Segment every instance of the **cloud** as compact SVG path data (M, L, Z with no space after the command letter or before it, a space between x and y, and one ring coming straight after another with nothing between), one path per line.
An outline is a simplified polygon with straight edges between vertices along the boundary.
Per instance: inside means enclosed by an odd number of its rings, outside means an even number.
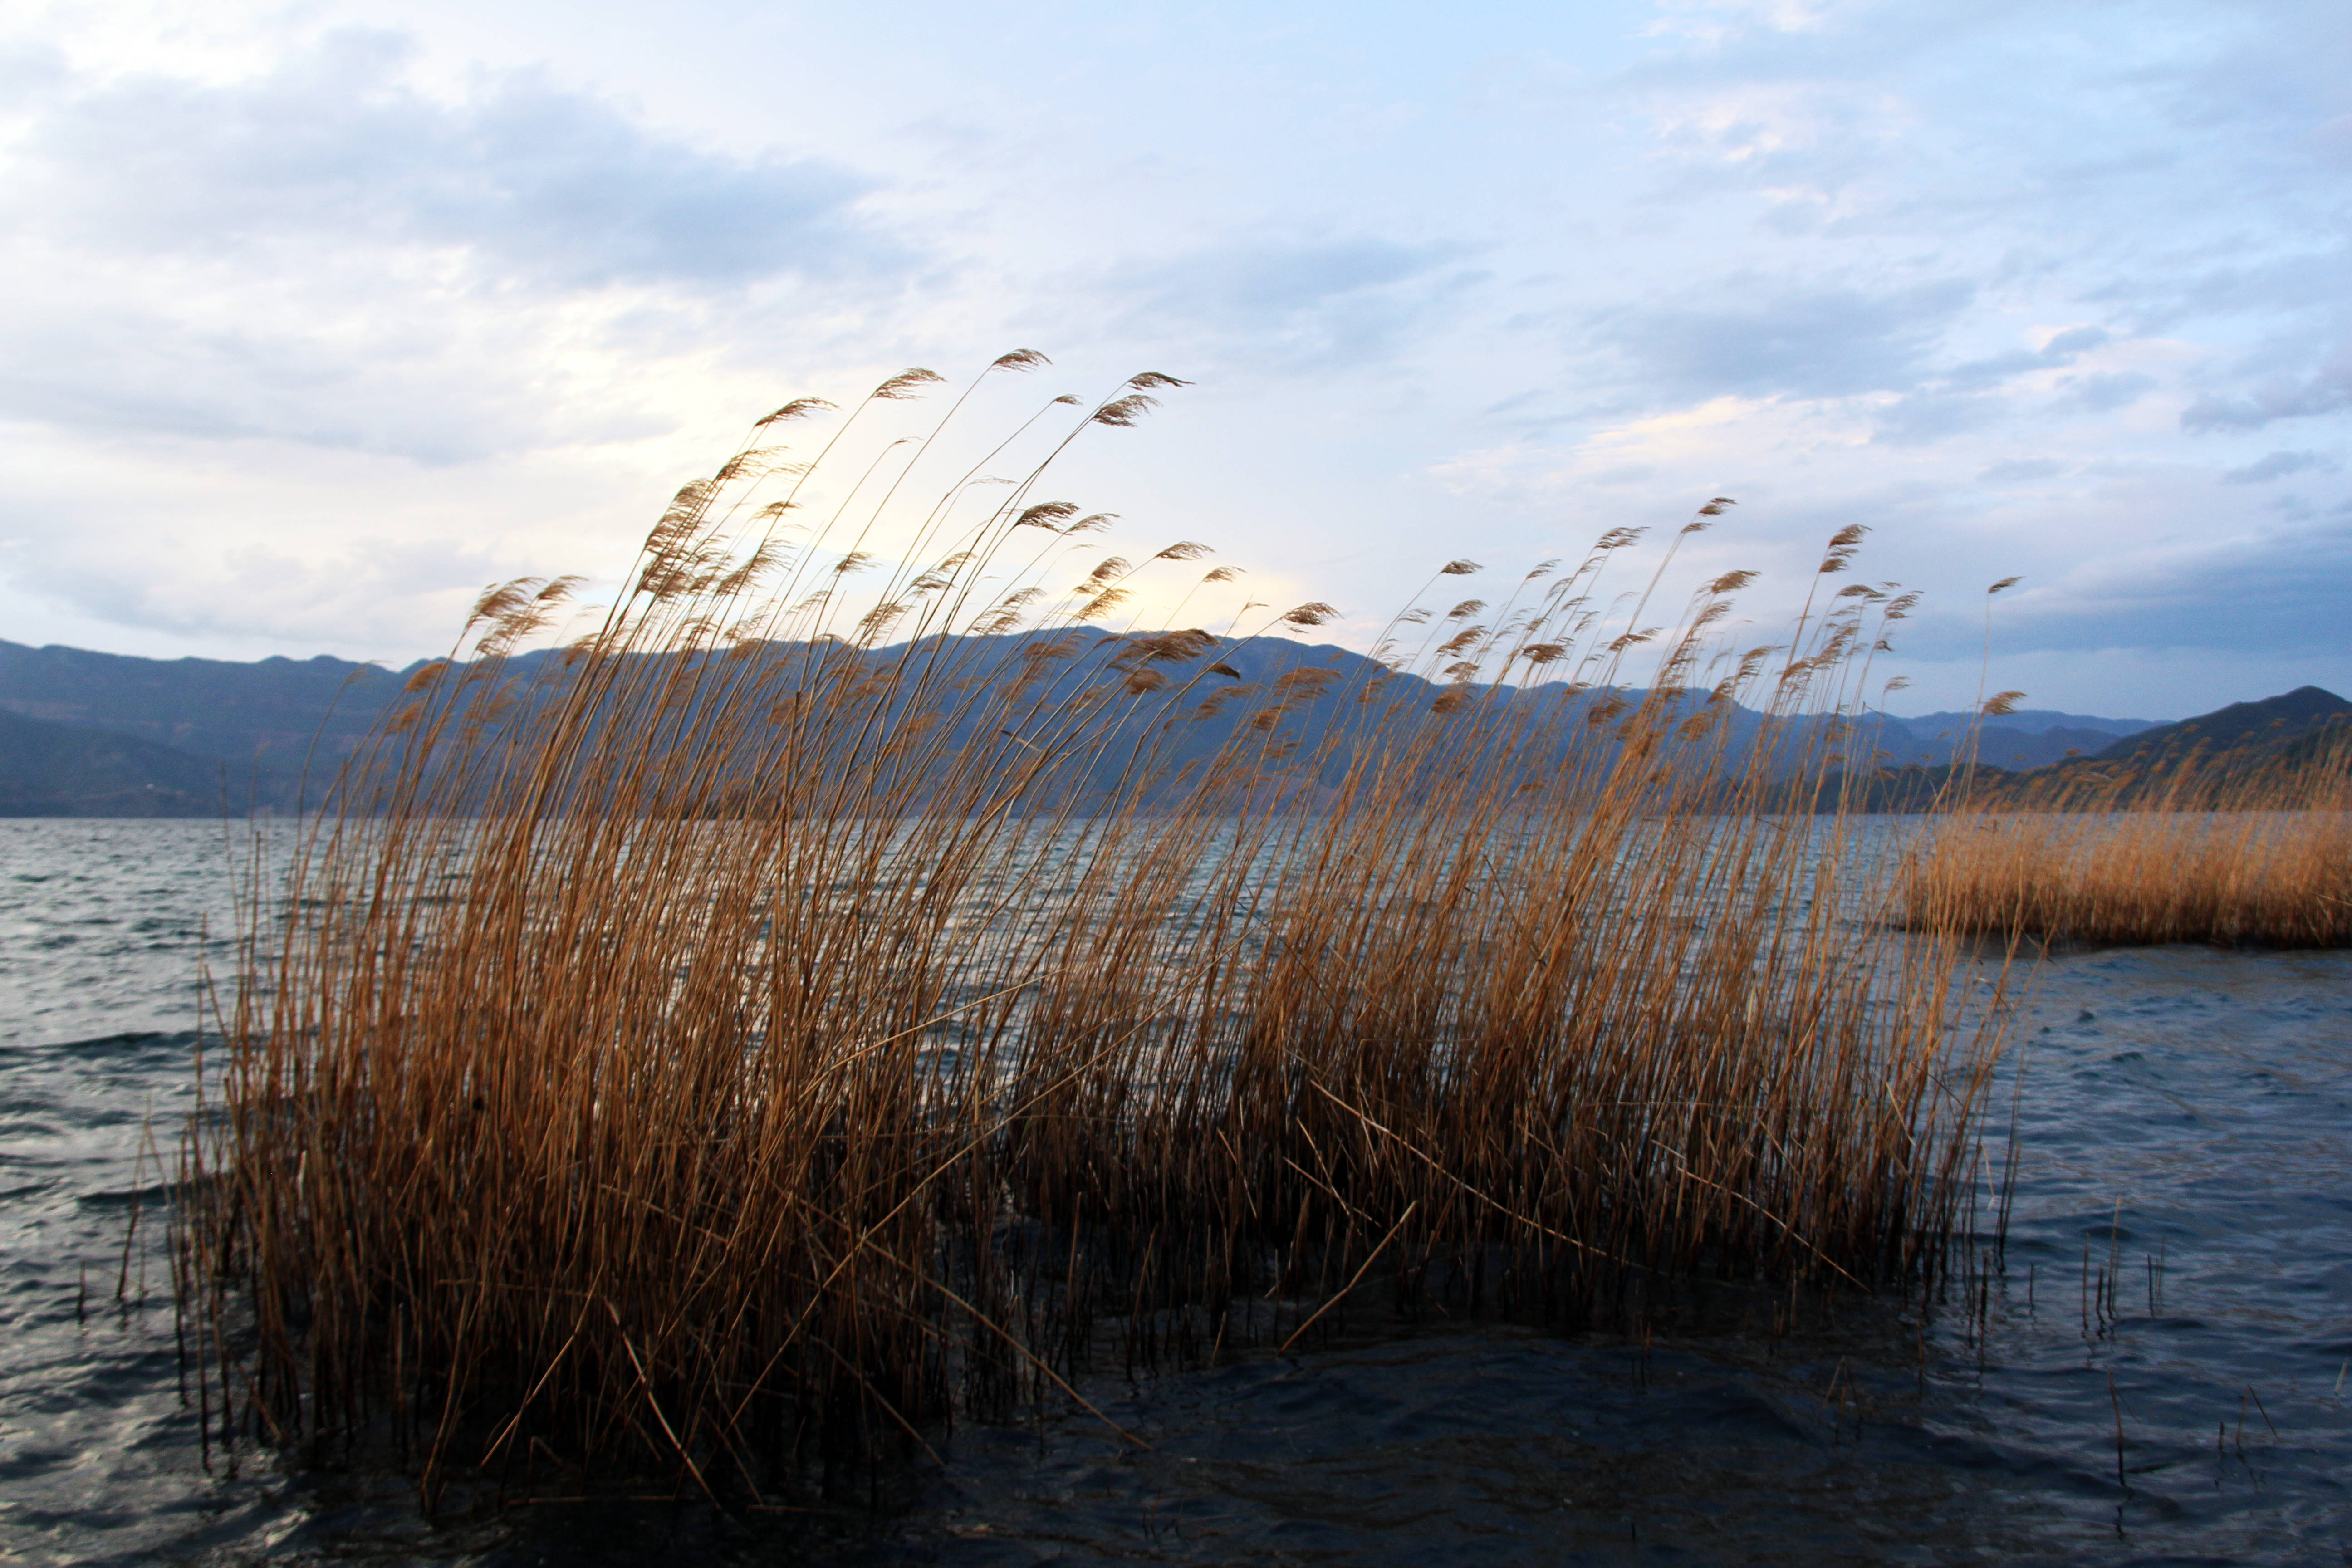
M641 437L676 426L677 408L648 390L677 362L751 343L789 313L845 317L898 289L914 260L866 218L861 202L877 182L832 163L759 151L711 151L647 128L604 99L559 89L529 71L480 75L466 92L436 98L408 83L411 44L392 33L343 30L293 48L259 71L219 81L142 70L104 78L73 69L54 53L19 51L0 70L16 88L14 132L0 153L0 251L17 286L0 295L0 416L119 442L262 440L451 465L553 444Z
M2141 372L2118 371L2095 373L2064 378L2060 382L2062 405L2094 414L2109 412L2131 405L2158 385L2157 378Z
M2062 331L2038 352L2014 351L1966 361L1922 378L1918 388L1885 405L1874 415L1873 442L1897 447L1920 447L1985 427L2019 412L2012 384L2073 364L2081 354L2104 348L2115 340L2105 329L2094 326ZM2127 407L2158 387L2158 378L2138 370L2086 371L2055 378L2056 395L2044 411L2078 416L2099 416Z
M2112 341L2112 333L2105 328L2095 325L2086 325L2062 331L2052 337L2041 352L2044 357L2070 356L2103 346Z
M1151 365L1202 382L1150 436L1081 447L1071 493L1234 550L1338 603L1375 604L1433 536L1486 560L1731 493L1743 509L1698 544L1770 573L1755 601L1811 581L1820 534L1846 520L1875 523L1874 570L1958 603L1941 636L1980 658L1982 584L2023 570L2030 586L1999 600L2002 626L2065 647L2326 642L2341 620L2344 477L2263 456L2352 452L2341 184L2348 35L2322 0L2192 1L2124 30L2108 1L1660 0L1652 33L1602 7L1519 8L1362 28L1267 21L1248 9L836 8L814 33L730 0L541 29L462 8L165 0L177 31L69 5L37 25L53 41L0 58L0 565L98 614L223 637L240 625L300 642L339 626L438 627L442 589L520 563L561 568L624 537L746 408L1028 343L1056 355L1055 393ZM1527 91L1464 94L1494 58L1539 62Z
M50 91L16 144L8 180L17 209L62 237L121 253L215 256L305 245L419 247L459 252L478 274L579 289L625 282L726 288L772 276L904 263L858 222L852 205L874 183L843 168L810 160L721 154L650 132L600 100L560 89L526 72L492 79L470 99L441 102L403 83L410 47L396 35L342 31L254 79L220 86L146 74Z
M2221 482L2232 485L2263 483L2294 473L2308 470L2333 471L2339 466L2334 459L2316 452L2279 450L2271 453L2251 464L2224 471Z
M1874 415L1873 442L1897 447L1923 446L1991 424L2007 410L2003 400L1990 393L1956 391L1935 388L1896 399Z
M2202 647L2291 656L2352 654L2352 626L2340 608L2352 595L2352 518L2339 517L2247 532L2224 540L2182 543L2081 563L2045 593L2010 607L2000 638L2004 646L2021 649L2114 647L2169 648Z
M2008 460L1990 466L1979 472L1978 478L1980 482L1998 485L2032 482L2058 476L2065 471L2066 464L2046 458Z
M480 459L551 438L649 434L666 423L637 400L611 397L585 416L572 397L572 376L547 357L541 314L518 305L513 321L458 330L428 301L383 300L364 321L350 321L333 301L304 301L289 288L268 315L257 309L249 321L174 318L145 301L66 294L51 302L73 307L56 320L0 321L0 417L91 433L105 440L285 441L314 448L393 454L434 466Z
M1449 306L1452 294L1469 279L1449 268L1466 256L1465 247L1448 243L1405 244L1370 236L1304 242L1241 244L1205 249L1148 266L1117 269L1107 281L1108 294L1140 299L1128 316L1131 324L1195 338L1203 331L1218 334L1243 359L1272 360L1294 368L1332 366L1382 356Z
M2337 414L2352 407L2352 342L2339 346L2322 365L2307 375L2273 378L2252 390L2235 395L2209 395L2196 400L2179 416L2182 427L2193 431L2257 429L2278 420Z
M1963 363L1943 373L1938 378L1943 386L1955 390L1973 390L1997 386L2018 375L2047 369L2052 361L2050 350L2040 353L2015 352Z
M1717 396L1823 398L1910 389L1930 374L1929 361L1943 334L1969 306L1976 289L1954 278L1876 291L1858 288L1761 289L1753 279L1732 279L1718 300L1702 303L1620 307L1599 313L1589 322L1590 340L1624 363L1631 379L1657 395L1699 401Z

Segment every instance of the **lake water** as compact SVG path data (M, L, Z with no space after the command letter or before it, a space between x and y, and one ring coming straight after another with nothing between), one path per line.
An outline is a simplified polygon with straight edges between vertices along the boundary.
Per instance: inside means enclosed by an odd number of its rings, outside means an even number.
M242 1474L207 1473L180 1389L148 1127L168 1159L190 1091L200 963L225 965L235 880L218 824L0 820L0 1558L29 1563L872 1563L1018 1564L1043 1561L1372 1563L2347 1563L2352 1548L2352 954L2095 950L2053 957L2022 1012L1999 1120L2020 1138L2004 1273L1989 1281L1982 1335L1955 1309L1920 1324L1867 1303L1788 1339L1662 1334L1648 1346L1493 1324L1443 1325L1084 1391L1144 1447L1077 1417L1007 1429L960 1427L899 1512L728 1519L667 1503L557 1503L426 1524L395 1477L289 1476L249 1457Z

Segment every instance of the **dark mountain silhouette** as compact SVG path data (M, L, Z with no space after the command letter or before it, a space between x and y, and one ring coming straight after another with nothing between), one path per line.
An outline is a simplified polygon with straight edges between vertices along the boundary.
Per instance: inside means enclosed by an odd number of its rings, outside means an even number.
M37 648L0 640L0 710L33 719L114 731L190 752L247 765L259 759L275 771L297 772L314 746L331 763L353 750L399 689L398 679L373 666L321 656L300 661L278 657L249 662L196 658L162 659L96 652L52 645Z
M1997 726L2005 731L2032 735L2063 730L2102 732L2113 739L2159 727L2161 721L2137 719L2114 719L2054 710L2017 709L2000 716ZM1915 732L1928 737L1939 731L1961 732L1979 722L1979 716L1971 712L1942 710L1904 719L1900 721Z
M244 815L255 805L276 805L283 786L274 778L257 779L221 760L196 756L127 734L50 722L0 710L0 816L79 816L141 817Z
M2021 732L2005 726L1988 724L1979 736L1973 752L1980 763L2017 770L2050 765L2075 756L2095 754L2113 742L2110 731L2078 728L2054 728L2036 733Z
M2158 726L2116 742L2096 753L2096 761L2140 765L2185 760L2192 754L2219 755L2277 751L2321 729L2352 723L2352 702L2315 686L2306 686L2275 697L2235 704L2176 723Z
M2054 727L2041 731L2021 730L2004 722L1941 724L1926 737L1919 734L1924 721L1913 720L1888 726L1877 745L1888 765L1935 767L1964 763L1969 759L2011 770L2042 767L2071 757L2097 753L2115 742L2115 731L2084 727Z
M2159 727L2155 721L2110 719L2051 710L2018 710L1988 721L1969 713L1939 711L1906 719L1884 718L1884 734L1877 743L1884 762L1891 766L1934 767L1973 761L2014 771L2042 767L2075 756L2099 753L2121 737Z
M1882 766L1874 772L1851 771L1833 775L1810 793L1814 810L1835 810L1843 798L1849 809L1897 813L1922 811L1963 795L1981 804L2048 805L2072 799L2082 805L2122 804L2165 794L2183 780L2192 801L2209 793L2214 805L2229 805L2243 784L2291 776L2294 769L2322 763L2341 766L2352 738L2352 703L2315 686L2233 705L2174 723L2154 725L2086 753L2015 768L2002 767L2000 730L1990 725L1979 735L1977 763ZM2066 730L2053 730L2037 739L2070 735ZM1788 798L1796 807L1801 794L1793 787Z
M2283 768L2299 768L2326 762L2352 771L2352 726L2338 721L2315 725L2297 737L2281 743L2271 759Z
M967 696L933 703L922 723L940 731L921 754L979 765L1015 765L1045 745L1070 761L1055 776L1062 797L1110 796L1135 785L1129 772L1146 752L1159 790L1178 790L1240 735L1264 731L1269 743L1252 747L1292 799L1310 803L1344 773L1349 758L1433 725L1450 733L1438 753L1455 770L1507 752L1512 769L1540 772L1640 702L1643 692L1444 684L1396 672L1353 650L1278 637L1235 643L1193 634L1125 637L1069 627L1001 637L942 638L864 650L838 643L750 645L719 654L628 654L612 687L643 692L668 684L688 665L707 667L690 699L646 706L640 699L606 698L633 724L668 728L675 744L732 702L735 713L774 714L797 693L857 688L877 705L857 744L882 744L915 700L893 673L940 667L959 693L1023 682L1035 726L979 732L990 707ZM340 765L390 712L415 710L423 721L395 749L437 732L443 759L528 730L532 710L569 689L560 655L540 650L489 667L459 665L412 693L407 678L341 659L163 660L0 643L0 711L20 718L3 743L25 782L11 797L19 815L207 815L260 805L291 810L307 764L307 805L322 805ZM1757 744L1789 747L1792 757L1834 733L1826 720L1773 720L1736 707L1718 715L1727 754L1743 757ZM141 743L73 749L68 735ZM1701 698L1676 698L1675 718L1696 712ZM745 799L760 789L746 751ZM1320 757L1320 766L1300 774L1297 761ZM479 720L474 740L452 743Z
M703 705L733 689L793 690L845 659L868 678L935 658L985 685L1053 648L1040 695L1054 703L1129 682L1087 722L1117 731L1117 745L1085 747L1093 758L1069 788L1108 795L1148 741L1158 769L1171 777L1214 756L1246 725L1279 724L1291 755L1329 754L1322 777L1297 781L1305 800L1363 745L1386 743L1381 714L1427 712L1429 722L1459 726L1465 746L1517 746L1512 765L1536 771L1555 763L1596 711L1603 722L1643 699L1643 692L1446 685L1386 669L1359 652L1280 638L1203 644L1175 658L1149 638L1068 628L983 639L948 637L868 650L839 645L761 645L728 655L629 654L653 679L669 660L725 658L741 673L704 688ZM0 643L0 811L11 815L213 815L260 806L291 810L306 763L313 807L339 766L404 696L404 675L342 659L168 660ZM2032 710L1973 728L1965 715L1776 719L1739 708L1724 715L1724 757L1738 762L1760 744L1785 752L1788 768L1831 752L1850 770L1820 795L1830 805L1843 787L1868 809L1918 810L1949 789L1956 773L1986 783L2096 756L2110 763L2199 745L2289 744L2352 706L2315 687L2171 725ZM547 651L513 658L466 700L486 705L500 690L523 706L502 721L510 729L562 686ZM690 726L707 716L691 703L661 721ZM960 745L974 718L950 713L946 723ZM1553 736L1531 751L1507 732ZM1041 736L1007 734L1006 747L1034 746ZM897 716L886 696L881 731Z
M625 653L602 669L599 722L625 722L644 752L714 757L730 809L758 809L762 726L797 721L805 703L851 702L859 719L830 727L841 777L853 780L870 768L1027 768L1052 759L1036 801L1059 805L1156 801L1191 793L1215 762L1228 787L1237 741L1250 777L1293 803L1310 805L1377 750L1443 738L1415 766L1456 773L1496 764L1529 775L1560 766L1595 719L1600 732L1640 701L1643 692L1443 684L1392 670L1359 652L1276 637L1228 644L1199 631L1118 636L1084 626L992 637L939 637L866 650L835 642L748 645L719 653ZM436 757L456 760L446 742L477 715L502 712L479 743L529 731L537 705L573 700L564 666L540 653L507 662L493 681L461 667L404 699L404 735L440 737ZM1771 728L1759 714L1729 710L1722 738L1740 755ZM741 743L709 749L703 726L724 725ZM1675 719L1704 705L1699 696L1676 699ZM1816 739L1823 731L1811 720L1795 728ZM664 809L648 795L640 809Z

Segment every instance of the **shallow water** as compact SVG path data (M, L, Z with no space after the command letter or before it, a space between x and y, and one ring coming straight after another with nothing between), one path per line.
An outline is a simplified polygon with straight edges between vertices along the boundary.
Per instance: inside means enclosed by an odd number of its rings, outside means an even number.
M179 1384L147 1123L167 1155L190 1090L199 958L221 966L234 889L220 826L173 822L5 821L0 845L0 1555L33 1563L259 1562L1020 1563L1045 1560L1349 1563L2346 1563L2352 1544L2352 954L2237 953L2187 948L2059 953L2046 965L2017 1026L2019 1161L2003 1272L1989 1280L1982 1337L1956 1305L1920 1325L1865 1304L1795 1336L1661 1334L1650 1347L1487 1323L1357 1334L1329 1349L1084 1390L1127 1437L1080 1413L1015 1429L960 1428L898 1513L723 1518L666 1504L557 1504L426 1525L395 1478L207 1473Z

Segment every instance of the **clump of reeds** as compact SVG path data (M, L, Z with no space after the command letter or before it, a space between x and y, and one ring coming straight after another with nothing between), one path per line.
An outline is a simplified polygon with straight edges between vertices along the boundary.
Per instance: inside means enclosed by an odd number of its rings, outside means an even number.
M1950 803L1914 850L1902 888L1906 921L1917 929L2118 943L2195 942L2312 948L2352 945L2352 776L2341 740L2319 734L2286 753L2202 755L2053 770L2044 779L2012 782Z
M1106 520L1033 495L1043 462L1008 488L958 482L889 534L888 508L918 487L892 448L825 507L804 465L753 447L678 493L614 605L559 650L528 652L571 584L514 583L485 595L458 658L419 673L256 921L197 1130L183 1256L211 1430L313 1444L391 1439L421 1458L428 1492L452 1463L551 1482L549 1465L668 1474L682 1489L756 1495L927 1441L941 1416L1065 1396L1105 1344L1140 1364L1298 1338L1354 1294L1607 1322L1692 1279L1907 1290L1933 1280L1955 1205L1989 1042L1953 1037L1952 945L1872 935L1881 868L1842 819L1766 815L1790 760L1752 720L1848 700L1888 602L1857 584L1786 647L1719 655L1708 639L1745 573L1702 586L1671 632L1618 615L1597 584L1633 535L1620 530L1568 573L1542 565L1501 595L1401 616L1371 662L1324 664L1281 638L1334 613L1307 603L1250 632L1123 621L1121 605L1221 587L1232 569L1161 590L1198 545L1100 562L1059 595L1066 551ZM1068 428L1130 424L1169 378L1140 376ZM931 379L890 381L844 430ZM1637 650L1656 655L1639 690L1621 679Z

